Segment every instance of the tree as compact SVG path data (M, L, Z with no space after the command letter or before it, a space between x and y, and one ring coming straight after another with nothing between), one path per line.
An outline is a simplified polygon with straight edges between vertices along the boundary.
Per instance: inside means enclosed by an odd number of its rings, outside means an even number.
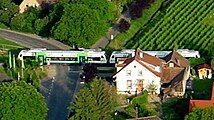
M128 5L129 5L135 0L112 0L114 4L116 10L116 14L117 16L121 15L121 11L122 13L125 7L126 8L125 11L127 9Z
M152 94L156 94L155 93L158 88L157 87L157 84L156 86L152 80L152 84L151 82L148 86L148 92Z
M172 99L168 99L167 101L163 102L161 106L162 106L162 114L163 112L162 119L165 120L180 120L184 119L184 117L188 112L188 110L189 100L187 99L172 98L170 98Z
M88 119L95 120L106 120L111 119L112 116L110 116L114 113L115 109L115 108L118 104L118 100L117 96L116 89L104 80L99 79L95 79L93 82L86 84L85 85L77 94L75 103L71 106L72 110L76 113L69 119L82 120Z
M130 116L134 117L138 116L136 117L145 117L149 115L149 112L147 107L146 107L148 104L148 95L147 91L145 91L142 93L143 94L132 99L131 104L129 104L125 110L126 110L126 114L127 112ZM134 114L138 113L137 114L137 115Z
M190 58L189 60L191 67L194 67L198 65L202 64L206 62L204 58Z
M17 30L25 32L29 32L33 33L35 31L34 24L35 20L38 19L39 13L39 11L35 8L31 7L27 10L29 11L27 11L22 14L18 14L14 17L12 18L11 23L11 28Z
M84 76L85 83L86 82L90 82L95 78L97 71L97 66L94 64L85 64L85 66L83 68L83 74L82 78Z
M5 8L11 4L12 0L1 0L0 5L0 9L4 9Z
M70 4L72 5L67 5L64 10L64 13L59 23L54 27L53 34L54 38L62 41L69 44L74 44L75 42L78 46L83 47L87 47L95 43L95 41L99 39L102 36L100 35L104 35L108 27L107 28L107 23L106 23L102 20L101 20L97 11L89 8L89 7L83 4Z
M83 4L89 7L90 9L95 10L96 10L99 15L99 17L103 20L107 21L111 21L115 19L116 13L116 9L115 11L113 2L111 2L107 0L80 0L76 2L79 4Z
M44 17L43 19L37 19L34 24L35 29L35 33L42 36L48 36L46 31L48 31L48 29L46 27L48 23L49 22L48 17Z
M36 90L33 86L30 85L25 82L21 81L14 81L10 83L4 83L0 85L0 119L11 120L44 120L46 116L47 112L47 107L43 96L38 92Z
M1 22L8 26L10 25L10 21L14 15L14 14L18 13L19 9L17 5L16 5L12 2L10 1L12 0L3 0L2 2L1 0L0 7L0 22Z
M189 113L185 118L185 120L213 120L214 118L214 107L209 107L205 108L201 109L203 108L197 108L193 109L193 112Z
M134 1L130 7L130 12L131 16L133 19L140 18L142 15L142 10L143 10L150 7L150 5L155 1L153 0L136 0L135 3Z

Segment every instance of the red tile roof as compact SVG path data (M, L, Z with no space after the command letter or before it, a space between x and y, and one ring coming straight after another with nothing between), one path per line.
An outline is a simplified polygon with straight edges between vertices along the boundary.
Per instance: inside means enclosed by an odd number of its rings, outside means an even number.
M172 52L163 58L168 64L170 61L171 61L180 67L187 68L190 66L188 60L186 59L177 52L174 50Z
M163 70L162 75L162 82L164 83L168 83L172 80L180 74L178 73L181 73L184 69L185 68L175 67L163 67L162 72ZM182 81L182 78L183 74L182 73L181 77L179 77Z
M197 68L199 69L208 68L206 69L211 69L211 67L207 64L201 64L200 66L199 64Z
M172 52L168 55L165 58L161 59L157 57L149 55L150 54L144 53L139 49L137 49L134 57L130 58L128 58L125 60L124 60L122 64L118 64L115 66L120 67L124 67L118 71L115 75L118 73L133 61L135 60L154 74L159 77L161 77L161 81L164 83L167 83L172 82L172 86L176 84L183 79L184 71L187 68L189 68L189 64L188 60L187 60L175 51ZM170 67L168 66L169 62L173 62L175 65L175 67ZM156 66L160 67L161 71L161 72L156 71L155 68Z
M189 112L192 112L193 110L193 108L198 107L198 108L202 108L209 107L214 105L214 82L213 84L212 91L211 100L190 100L189 107Z
M161 73L160 73L156 71L155 70L155 69L150 66L146 65L145 63L149 63L150 64L154 66L161 66L162 62L164 62L164 61L158 58L142 52L140 49L137 49L135 55L135 57L129 58L128 58L125 60L124 61L122 64L118 64L115 66L120 67L124 67L118 71L115 75L118 73L133 61L135 60L150 71L151 72L156 75L156 76L161 77ZM144 55L141 58L140 54ZM142 62L146 62L144 63Z

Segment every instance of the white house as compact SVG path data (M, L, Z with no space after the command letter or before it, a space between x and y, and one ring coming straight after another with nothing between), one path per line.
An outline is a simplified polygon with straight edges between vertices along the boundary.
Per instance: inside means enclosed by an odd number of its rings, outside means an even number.
M117 92L121 94L134 94L139 93L143 90L145 90L149 91L154 90L152 91L160 95L161 81L161 74L160 67L162 60L156 57L148 55L149 54L144 53L139 50L137 50L135 57L129 58L124 61L118 61L118 64L116 64L117 69L117 73L113 76L116 77L116 82ZM153 59L151 62L150 59Z
M165 57L161 59L157 57L149 55L150 54L145 53L139 49L137 49L134 57L125 59L119 59L117 65L116 63L117 72L113 77L115 78L116 86L118 94L137 94L141 92L142 90L146 90L157 94L164 93L171 94L177 96L181 96L184 94L186 86L186 81L188 80L189 76L189 65L188 60L187 60L179 54L178 53L174 51L170 53Z

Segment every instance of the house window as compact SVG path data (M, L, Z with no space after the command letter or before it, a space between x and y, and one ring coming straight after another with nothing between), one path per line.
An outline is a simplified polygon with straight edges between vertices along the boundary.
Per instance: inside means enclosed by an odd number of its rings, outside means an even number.
M143 80L138 80L137 85L137 91L142 91L143 89Z
M174 63L169 63L169 67L174 67Z
M138 76L142 76L142 70L138 70Z
M132 80L127 80L127 89L132 89Z
M131 70L126 70L126 74L127 76L131 76Z

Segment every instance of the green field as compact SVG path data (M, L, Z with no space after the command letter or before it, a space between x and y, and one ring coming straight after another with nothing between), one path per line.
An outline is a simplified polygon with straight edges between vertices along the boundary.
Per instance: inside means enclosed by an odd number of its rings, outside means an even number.
M6 39L0 37L0 49L5 50L6 50L17 48L21 48L21 46L17 44Z
M144 26L130 39L124 43L124 48L135 48L139 47L143 50L170 50L174 48L185 48L197 50L201 52L207 52L212 44L214 44L214 28L213 23L214 19L213 15L214 7L214 2L211 0L173 0L168 7L160 9L156 13L155 17L151 20Z

